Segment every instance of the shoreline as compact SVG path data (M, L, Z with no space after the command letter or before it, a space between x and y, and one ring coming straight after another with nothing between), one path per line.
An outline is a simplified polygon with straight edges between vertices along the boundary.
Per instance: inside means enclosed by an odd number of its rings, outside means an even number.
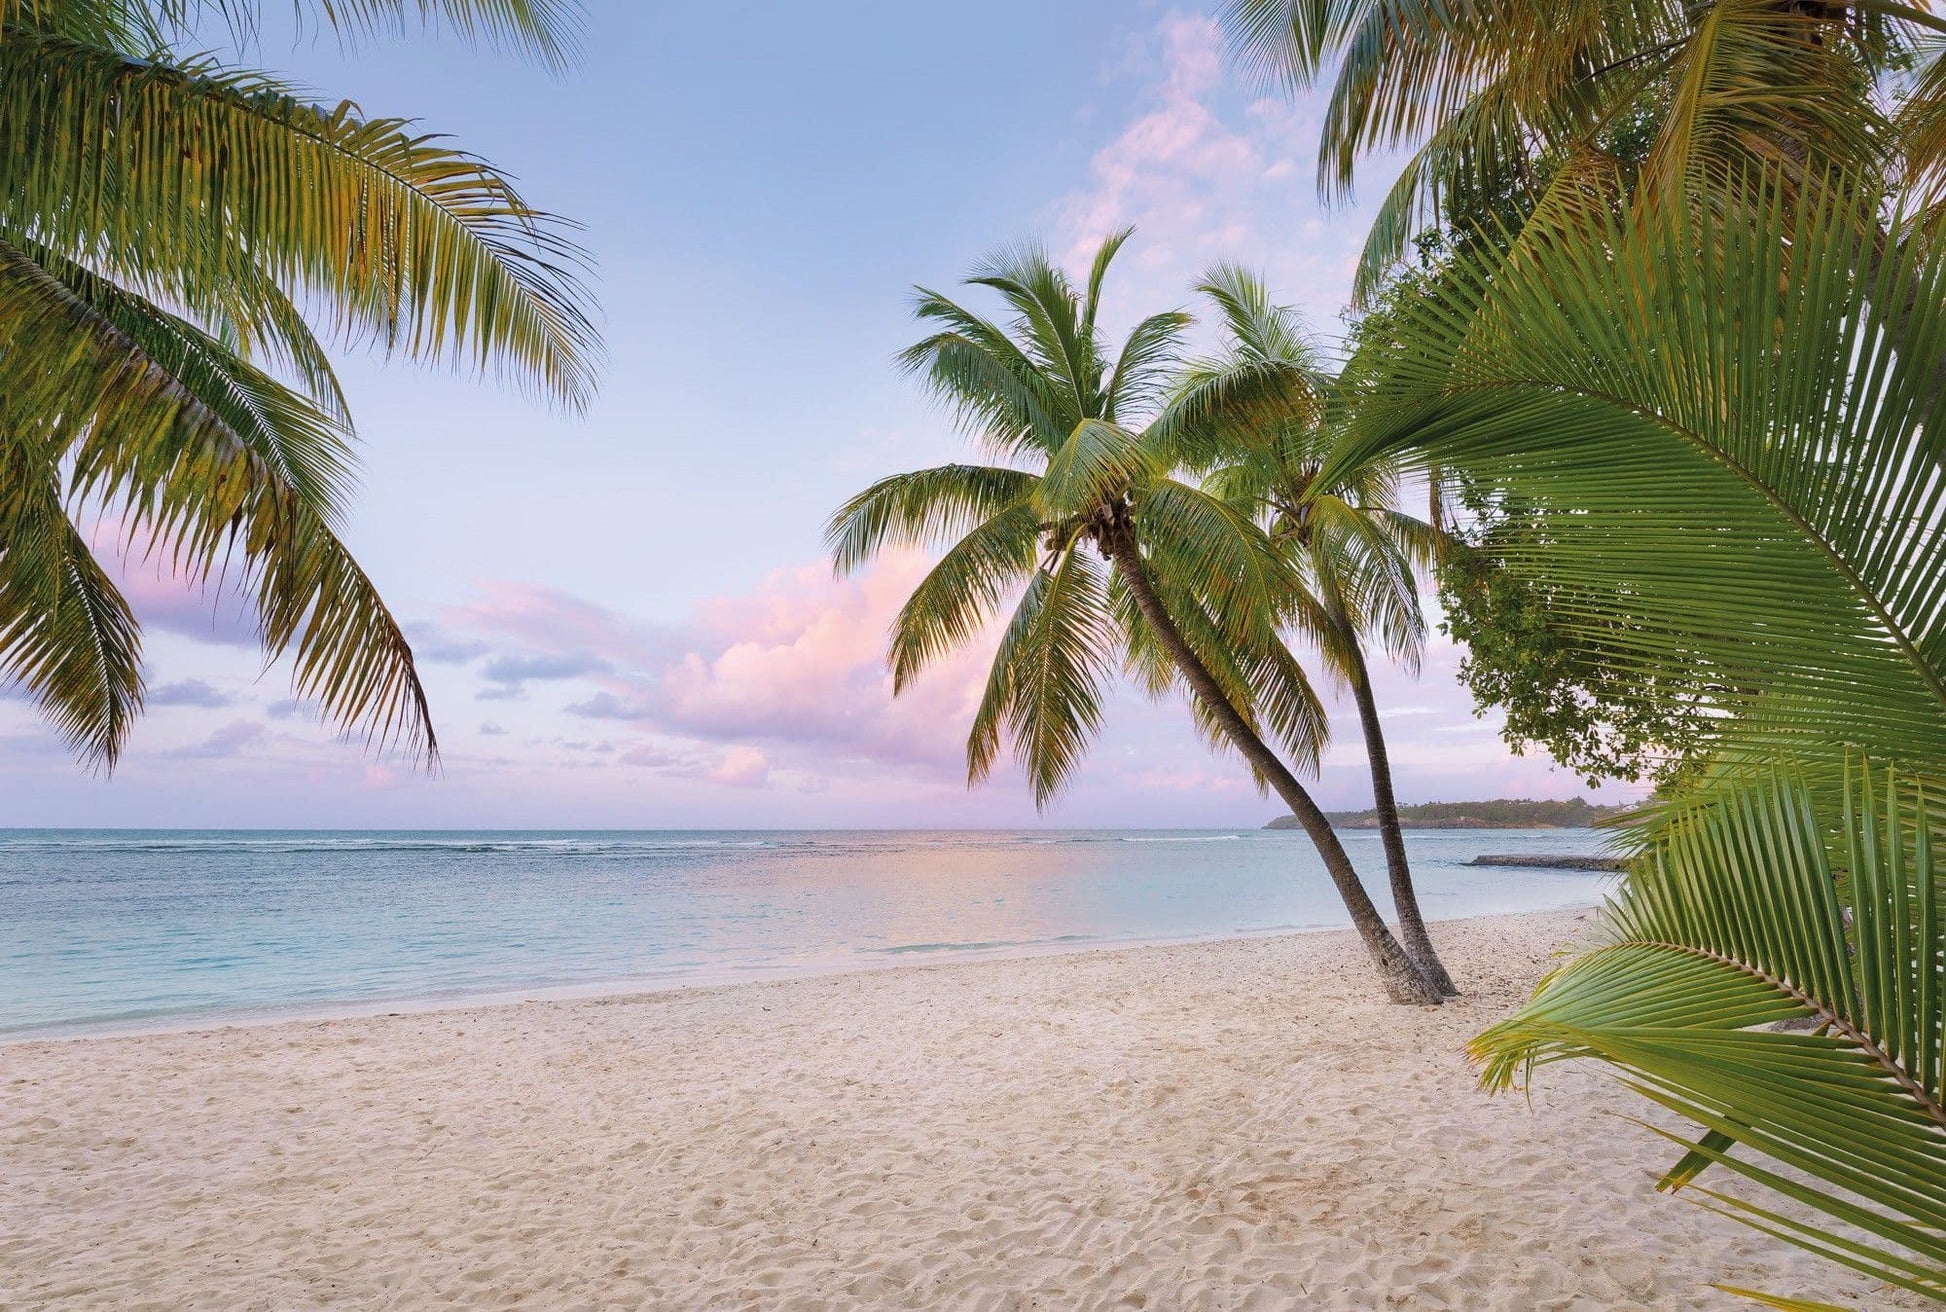
M1108 953L1348 932L1342 923L1284 926L1177 937L1074 940L994 946L955 945L929 957L914 949L897 949L903 956L883 961L836 960L818 964L718 968L682 976L618 978L448 994L406 994L377 998L162 1016L150 1020L71 1022L0 1035L0 1051L35 1043L71 1043L165 1035L188 1035L344 1020L403 1017L556 1002L595 1001L674 993L697 994L726 989L962 964L999 963L1095 953ZM1429 918L1428 924L1451 925L1597 910L1599 901L1539 911Z
M902 967L746 985L79 1041L39 1041L0 1048L0 1142L11 1186L0 1192L0 1305L81 1310L194 1306L748 1306L752 1308L1519 1308L1737 1308L1710 1280L1879 1308L1918 1306L1653 1189L1675 1150L1636 1121L1657 1116L1596 1066L1549 1067L1529 1098L1482 1095L1462 1043L1517 1005L1594 912L1573 909L1450 921L1433 931L1466 996L1428 1009L1384 1003L1354 934L1341 930Z
M1656 1111L1587 1063L1548 1067L1530 1097L1482 1095L1463 1042L1514 1007L1595 914L1585 908L1449 921L1434 932L1466 995L1440 1008L1385 1004L1354 935L1344 931L1073 952L1015 961L960 961L742 986L9 1047L0 1052L0 1149L10 1166L0 1201L0 1306L92 1310L194 1306L989 1308L1738 1308L1713 1280L1877 1310L1918 1305L1653 1188L1675 1151L1641 1123Z

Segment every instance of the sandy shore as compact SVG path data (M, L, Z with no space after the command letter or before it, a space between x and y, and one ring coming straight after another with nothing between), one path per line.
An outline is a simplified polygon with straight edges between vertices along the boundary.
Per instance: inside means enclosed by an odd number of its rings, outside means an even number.
M827 1308L1691 1308L1744 1306L1703 1287L1711 1279L1883 1308L1903 1301L1651 1189L1671 1150L1625 1118L1643 1108L1594 1068L1548 1070L1533 1102L1481 1096L1459 1051L1466 1036L1513 1007L1587 912L1460 921L1437 930L1468 997L1442 1010L1380 1004L1346 935L1309 935L930 967L706 990L0 1048L0 1305L12 1308Z

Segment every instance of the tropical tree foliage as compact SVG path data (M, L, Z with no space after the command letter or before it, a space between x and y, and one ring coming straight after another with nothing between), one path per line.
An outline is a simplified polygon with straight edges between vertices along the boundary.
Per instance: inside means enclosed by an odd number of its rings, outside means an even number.
M1446 296L1423 299L1400 328L1418 346L1360 373L1352 434L1332 465L1394 456L1473 471L1528 508L1545 530L1509 550L1522 572L1547 584L1562 631L1601 644L1619 669L1708 687L1687 716L1711 763L1706 776L1634 827L1638 855L1611 912L1607 942L1552 975L1526 1010L1476 1041L1491 1083L1503 1086L1538 1061L1594 1055L1621 1066L1633 1085L1705 1131L1665 1182L1681 1189L1708 1166L1780 1192L1840 1223L1828 1233L1761 1203L1712 1193L1716 1206L1895 1284L1946 1298L1946 1117L1941 1098L1941 873L1934 862L1946 752L1946 475L1942 402L1932 368L1946 335L1946 254L1936 218L1857 173L1791 189L1766 169L1726 177L1703 196L1672 190L1628 213L1600 198L1540 210L1501 257L1458 261ZM1808 1036L1751 1027L1806 1016L1820 1028ZM1880 258L1866 258L1881 224L1905 238Z
M1328 726L1315 690L1279 636L1299 589L1284 556L1247 511L1178 477L1185 451L1214 408L1275 410L1298 404L1287 368L1232 372L1168 399L1181 365L1186 315L1171 311L1139 321L1116 352L1107 349L1098 324L1104 280L1126 232L1103 243L1081 288L1036 248L1005 253L967 281L997 295L1010 317L998 324L938 292L920 289L916 313L934 330L902 356L997 463L952 465L885 478L847 502L831 519L827 535L838 571L855 569L892 545L945 549L896 618L888 658L897 689L986 629L1011 604L968 742L969 778L984 779L1007 743L1043 806L1072 776L1102 720L1105 697L1120 665L1155 695L1185 688L1199 730L1237 752L1303 821L1394 999L1430 1003L1441 997L1385 927L1330 825L1294 772L1315 765Z
M1234 402L1204 402L1197 422L1177 440L1187 458L1206 468L1204 486L1258 518L1290 562L1299 590L1289 601L1286 627L1315 648L1333 682L1350 693L1359 712L1390 888L1405 949L1442 993L1456 992L1423 919L1411 875L1366 651L1368 642L1416 672L1424 650L1425 624L1418 591L1419 573L1435 558L1438 534L1429 524L1398 511L1398 471L1385 460L1343 469L1336 484L1321 485L1316 478L1335 437L1328 420L1333 382L1296 311L1273 303L1259 278L1235 266L1218 266L1199 287L1227 331L1223 356L1191 367L1181 393L1187 401L1205 392ZM1286 372L1286 406L1267 407L1248 380Z
M268 653L293 655L296 689L339 724L432 761L437 747L410 648L392 614L338 535L352 481L351 423L324 344L329 339L474 367L576 407L588 397L594 341L565 225L528 205L494 169L402 119L367 118L355 105L315 106L271 77L172 52L198 21L253 22L257 6L220 0L0 0L0 498L0 675L25 687L82 757L112 767L142 702L139 626L94 551L103 538L197 584L224 570L252 596ZM302 7L351 38L421 18L558 61L568 53L573 12L558 0L335 0Z
M1331 92L1319 144L1318 178L1327 195L1345 194L1362 153L1406 147L1415 152L1376 213L1360 272L1360 292L1370 292L1423 228L1464 229L1506 197L1523 196L1522 213L1593 185L1651 192L1709 182L1756 163L1785 191L1822 180L1832 166L1874 174L1892 170L1933 195L1946 175L1946 68L1939 61L1946 24L1924 4L1780 3L1776 0L1573 0L1547 5L1478 0L1233 0L1226 9L1230 30L1246 61L1272 76L1303 86L1330 75Z
M1508 555L1530 558L1546 546L1546 521L1510 504L1497 490L1484 489L1478 498L1461 491L1463 510L1436 571L1442 630L1463 650L1458 675L1477 705L1501 711L1501 736L1517 754L1539 746L1557 766L1580 773L1591 787L1610 780L1653 780L1659 790L1669 790L1700 766L1697 704L1714 690L1680 670L1649 677L1628 657L1615 658L1588 625L1565 631L1557 617L1553 588L1508 566Z

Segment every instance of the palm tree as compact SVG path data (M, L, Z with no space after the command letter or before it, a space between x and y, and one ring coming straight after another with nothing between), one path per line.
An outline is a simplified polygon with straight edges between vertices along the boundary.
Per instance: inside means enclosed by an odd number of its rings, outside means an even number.
M1265 521L1272 538L1288 553L1304 591L1290 602L1297 626L1318 650L1334 680L1349 690L1359 713L1393 902L1405 948L1425 975L1447 995L1457 992L1428 932L1416 895L1396 804L1388 753L1365 652L1367 634L1381 643L1389 656L1416 671L1424 650L1425 626L1418 591L1418 569L1430 564L1437 535L1433 527L1398 510L1397 471L1383 460L1343 470L1335 484L1320 484L1317 476L1332 443L1328 398L1332 383L1294 310L1272 304L1262 282L1243 269L1227 265L1214 268L1197 289L1211 300L1228 332L1226 354L1192 368L1182 388L1185 400L1206 392L1235 394L1228 381L1278 369L1288 374L1291 405L1278 410L1205 404L1198 432L1181 440L1198 464L1214 465L1204 486Z
M1315 762L1326 730L1322 708L1303 671L1277 637L1281 600L1291 593L1286 563L1249 515L1171 475L1179 462L1171 445L1186 419L1161 404L1178 367L1186 315L1166 312L1141 320L1111 357L1097 328L1102 285L1126 231L1104 241L1081 290L1037 248L1006 253L968 280L997 294L1013 315L1004 328L935 291L920 289L916 314L937 329L901 356L1001 464L947 466L883 478L833 514L826 533L839 573L857 568L890 545L948 546L906 603L894 623L888 659L898 691L938 657L975 639L1017 590L968 739L969 779L988 776L1005 735L1043 806L1070 777L1098 726L1117 657L1154 691L1186 685L1198 725L1208 737L1237 751L1304 824L1394 1000L1434 1004L1441 998L1387 929L1320 808L1270 743L1279 743L1301 767Z
M1544 5L1472 0L1230 0L1226 18L1236 46L1254 67L1296 86L1331 76L1331 95L1319 143L1318 185L1329 196L1346 192L1361 153L1409 147L1416 151L1375 216L1359 278L1360 295L1368 294L1423 228L1469 228L1507 196L1524 196L1526 209L1613 182L1617 164L1625 164L1629 184L1664 190L1755 162L1788 192L1835 165L1872 172L1892 165L1936 196L1946 180L1946 64L1939 59L1946 24L1922 4L1797 3L1793 0L1573 0Z
M1424 299L1404 316L1406 350L1360 374L1351 432L1320 477L1389 456L1449 464L1491 480L1546 521L1544 543L1509 548L1508 564L1548 583L1563 628L1602 639L1619 662L1652 677L1702 666L1716 672L1696 721L1711 750L1707 775L1633 826L1636 855L1595 946L1549 976L1526 1008L1474 1041L1494 1088L1559 1058L1594 1057L1620 1066L1629 1085L1703 1131L1663 1184L1686 1189L1706 1169L1782 1194L1826 1218L1816 1225L1740 1194L1700 1189L1708 1204L1898 1286L1946 1299L1946 873L1932 858L1946 825L1946 408L1930 368L1946 335L1946 220L1856 174L1785 199L1775 175L1731 176L1699 198L1677 190L1627 215L1603 204L1538 214L1502 258L1476 252L1451 270L1452 296ZM1875 264L1859 257L1878 214L1917 237ZM1781 1020L1809 1023L1811 1033L1755 1029Z
M367 118L355 105L314 106L271 78L169 50L206 7L247 25L254 6L172 0L0 0L0 612L0 675L25 687L83 758L112 768L143 701L139 626L76 521L91 518L194 583L224 568L253 595L263 643L272 656L293 653L295 689L340 724L434 762L437 746L408 641L337 533L351 483L350 418L311 313L325 315L331 336L399 355L469 364L576 407L588 396L594 339L564 226L526 203L491 167L400 119ZM462 31L558 60L568 51L569 9L557 0L368 0L352 5L317 2L312 8L348 34L438 14Z

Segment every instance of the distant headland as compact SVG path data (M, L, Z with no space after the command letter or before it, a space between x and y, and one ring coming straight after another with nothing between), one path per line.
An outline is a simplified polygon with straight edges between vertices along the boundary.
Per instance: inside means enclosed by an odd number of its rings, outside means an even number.
M1578 797L1567 800L1499 799L1465 802L1437 802L1399 807L1402 828L1431 829L1567 829L1592 827L1599 821L1622 814L1630 807L1596 805ZM1328 812L1327 817L1335 827L1345 829L1378 829L1377 813L1372 810ZM1299 827L1295 816L1287 815L1269 821L1266 829L1293 829Z

